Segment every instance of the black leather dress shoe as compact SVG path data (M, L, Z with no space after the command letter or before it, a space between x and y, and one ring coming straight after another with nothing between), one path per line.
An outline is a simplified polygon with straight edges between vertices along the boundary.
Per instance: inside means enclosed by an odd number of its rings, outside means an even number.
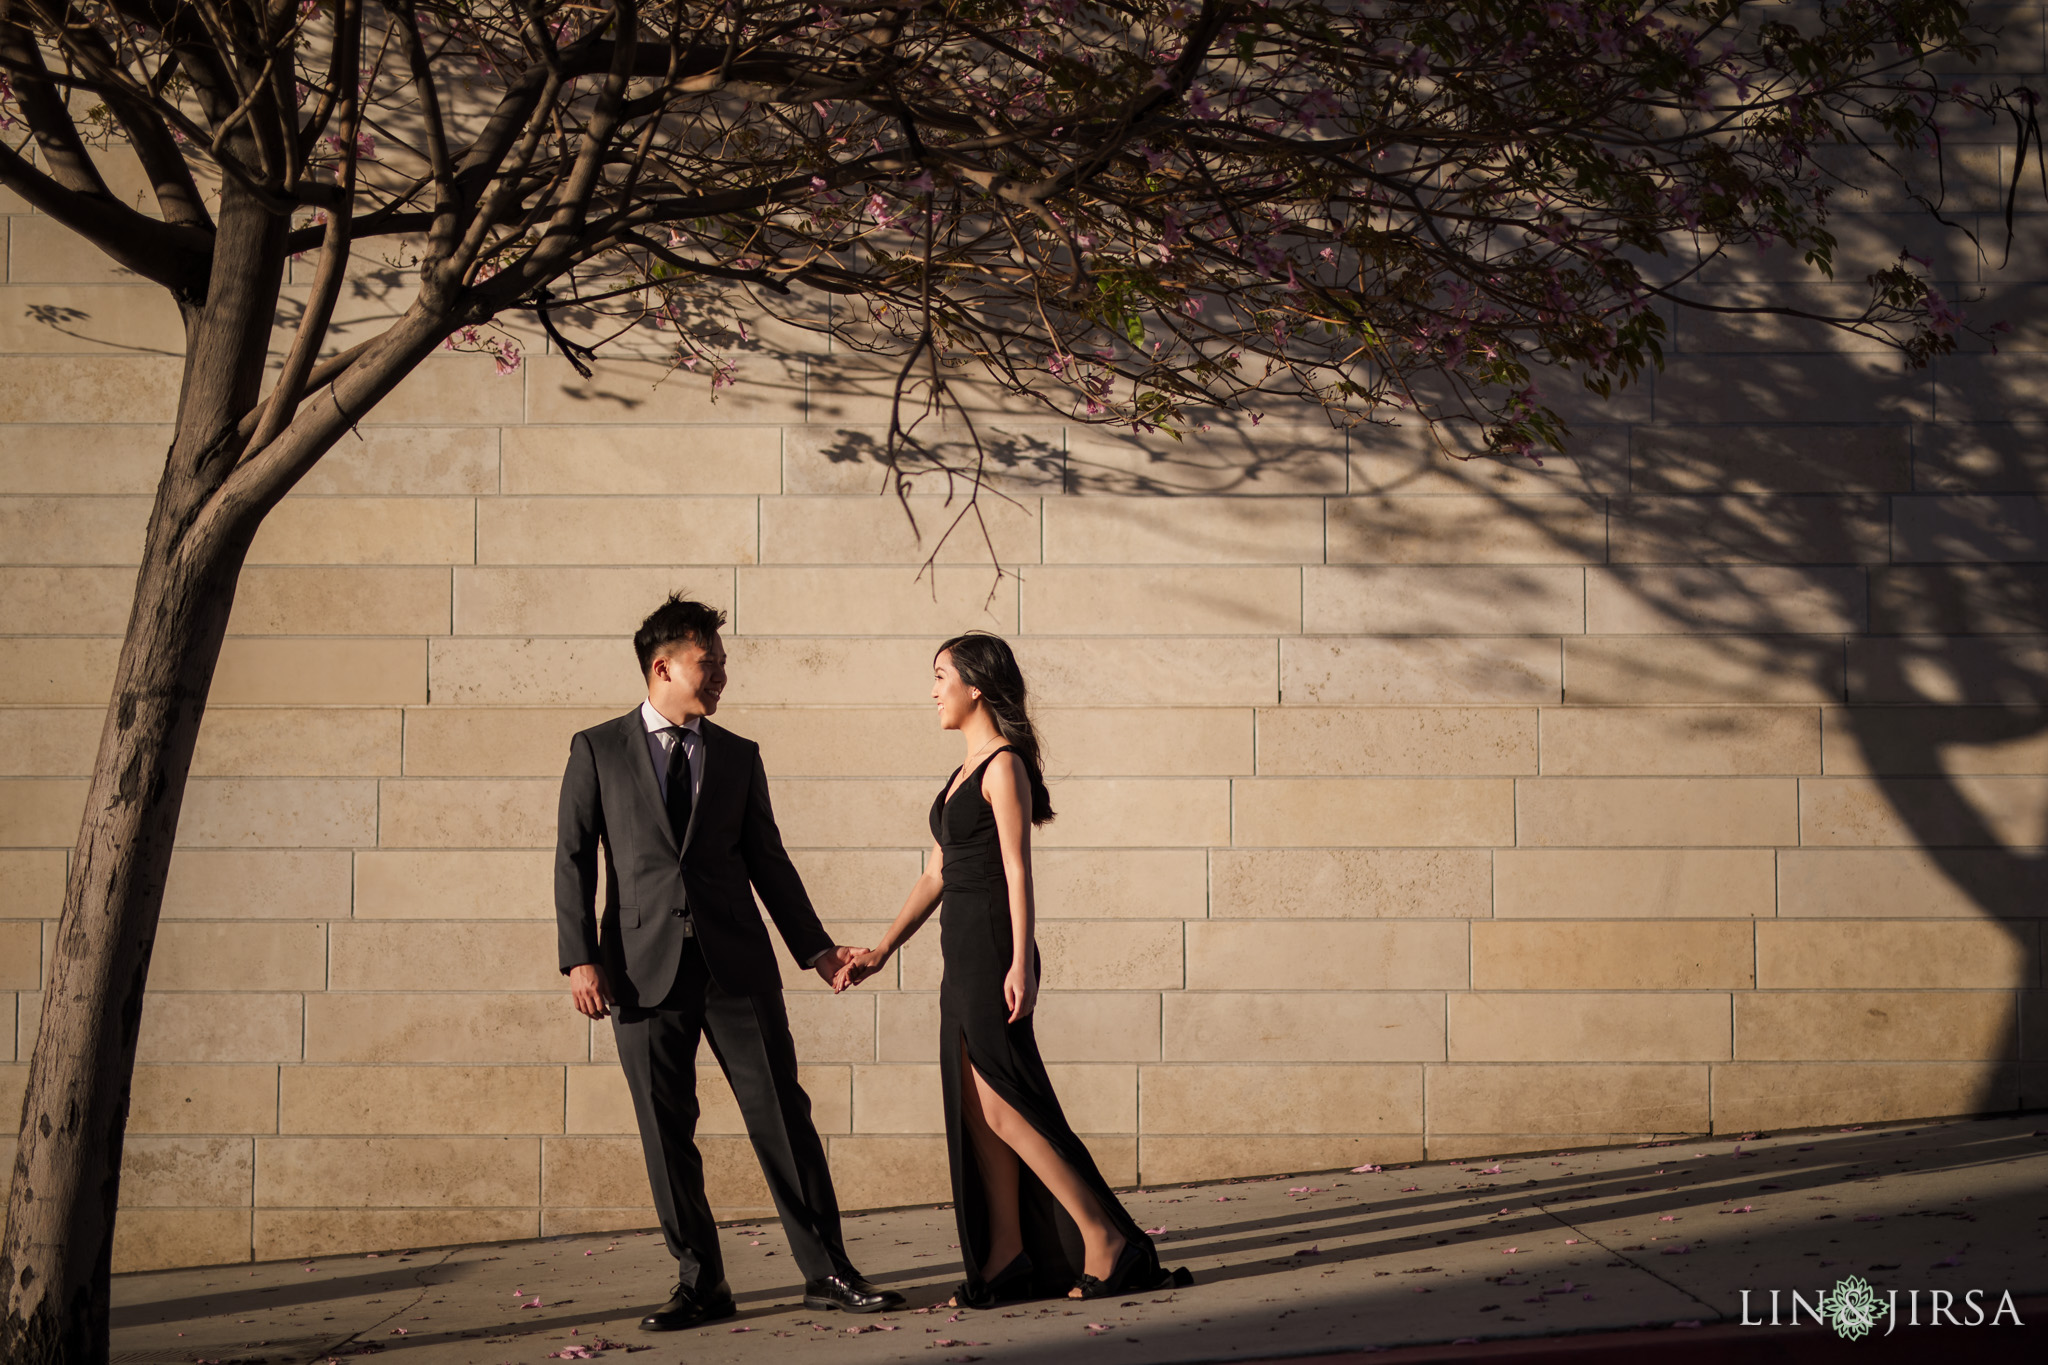
M643 1331L669 1331L685 1329L734 1316L737 1309L726 1282L722 1280L703 1292L679 1284L670 1300L660 1309L641 1320L640 1326Z
M874 1286L856 1273L849 1272L808 1281L805 1286L803 1305L812 1310L838 1309L851 1312L865 1313L900 1307L906 1302L901 1294Z

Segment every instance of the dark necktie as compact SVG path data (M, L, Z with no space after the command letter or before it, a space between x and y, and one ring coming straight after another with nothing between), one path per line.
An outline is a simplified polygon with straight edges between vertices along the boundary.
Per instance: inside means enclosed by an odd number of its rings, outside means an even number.
M672 727L674 738L670 751L666 791L666 806L673 835L680 849L688 829L692 806L691 775L686 745L687 732L680 727Z

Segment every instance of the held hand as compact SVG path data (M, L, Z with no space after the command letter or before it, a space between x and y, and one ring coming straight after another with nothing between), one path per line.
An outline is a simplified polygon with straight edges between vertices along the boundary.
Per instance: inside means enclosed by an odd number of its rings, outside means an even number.
M1008 1022L1017 1022L1033 1012L1038 988L1037 974L1028 964L1013 964L1004 981L1004 1004L1009 1011Z
M607 1018L614 999L604 972L600 965L587 963L573 967L569 974L573 1003L578 1011L593 1020Z
M832 982L836 994L860 983L877 972L889 956L874 949L862 950L847 949L848 958Z
M844 945L835 945L814 959L812 966L822 980L833 987L835 993L843 989L839 981L846 964L857 951Z

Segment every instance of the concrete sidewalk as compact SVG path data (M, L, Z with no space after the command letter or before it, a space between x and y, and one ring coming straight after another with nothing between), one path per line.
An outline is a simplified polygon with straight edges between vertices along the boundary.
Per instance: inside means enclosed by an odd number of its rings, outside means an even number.
M1167 1263L1193 1269L1194 1288L1084 1305L1049 1301L978 1313L940 1308L960 1272L949 1209L906 1209L849 1217L850 1251L869 1277L910 1297L908 1310L866 1318L806 1311L778 1227L771 1222L724 1229L739 1317L695 1332L645 1336L633 1324L668 1292L672 1267L656 1234L637 1232L124 1276L114 1281L116 1365L319 1362L375 1353L388 1365L522 1365L656 1351L650 1365L764 1364L795 1352L819 1362L1117 1362L1242 1361L1374 1351L1373 1360L1618 1359L1831 1359L1837 1346L1867 1361L1935 1350L1973 1361L2048 1355L2048 1124L2036 1116L1712 1139L1159 1189L1128 1195L1131 1211L1158 1235ZM1899 1297L1895 1334L1851 1343L1810 1325L1794 1336L1739 1324L1745 1287L1752 1320L1768 1320L1773 1289L1785 1314L1795 1288L1809 1301L1852 1273ZM1908 1326L1909 1307L1927 1324L1934 1291L1946 1291L1957 1324ZM2024 1325L1990 1322L2009 1292ZM1983 1325L1969 1326L1968 1290L1978 1290Z

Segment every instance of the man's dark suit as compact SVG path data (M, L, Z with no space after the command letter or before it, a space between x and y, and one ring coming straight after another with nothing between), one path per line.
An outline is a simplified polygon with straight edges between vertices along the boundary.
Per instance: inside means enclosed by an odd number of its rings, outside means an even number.
M751 884L800 964L832 947L779 838L758 745L703 720L703 771L679 848L637 711L574 735L561 791L555 876L560 967L601 963L612 987L617 1045L632 1095L656 1207L683 1284L709 1290L724 1278L695 1135L695 1060L699 1033L706 1035L735 1094L797 1262L808 1280L851 1273L824 1151L801 1088L771 942L749 889ZM595 906L601 853L606 891L601 921Z

